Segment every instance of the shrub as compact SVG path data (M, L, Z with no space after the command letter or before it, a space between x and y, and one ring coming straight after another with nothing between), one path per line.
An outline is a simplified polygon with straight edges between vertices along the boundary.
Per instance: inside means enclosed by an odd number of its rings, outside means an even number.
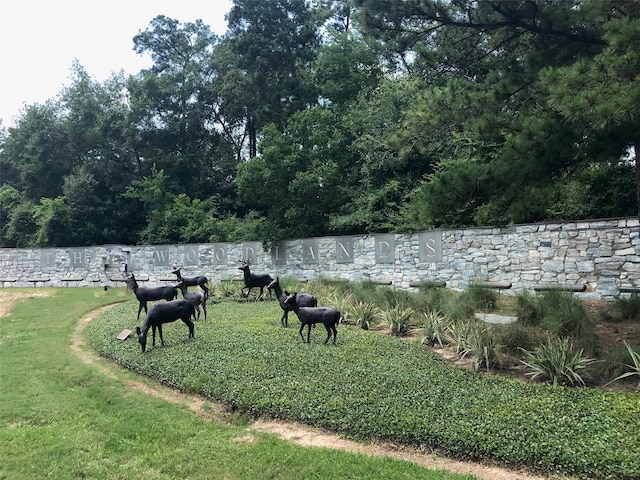
M611 322L630 321L640 322L640 295L635 293L628 296L619 296L613 301L609 303L605 309L600 313L603 320Z
M395 336L405 336L410 333L412 325L412 318L415 312L410 308L404 308L401 306L396 306L386 310L382 310L380 314L381 320L390 327L391 333Z
M563 337L556 341L549 341L529 351L522 350L528 361L522 361L528 371L524 373L533 380L539 378L550 381L553 385L565 385L570 386L585 385L585 380L590 378L588 370L596 360L585 356L582 349L575 351L573 343L569 338Z
M491 329L487 328L482 329L475 325L470 329L465 340L465 347L461 353L462 359L469 354L472 358L472 366L477 372L484 366L488 372L497 362L497 345L495 337Z
M465 299L468 298L471 304L474 305L474 310L489 311L493 310L497 307L498 301L498 294L495 290L478 285L472 284L460 296Z
M452 324L450 320L436 311L431 311L429 312L423 312L421 329L424 337L422 343L431 346L435 346L436 342L441 347L443 347L445 343L448 343L446 334L447 328Z
M349 320L359 327L365 330L369 330L379 322L381 313L381 309L373 303L369 302L357 301L348 308L348 316Z
M539 298L525 290L516 296L516 314L519 322L525 325L534 326L539 325L542 317L542 307Z
M541 339L540 336L535 329L528 327L517 322L509 324L497 326L495 331L498 335L498 341L504 350L511 353L519 353L521 349L528 350L532 349L541 343Z
M629 364L625 365L628 369L628 371L618 376L612 380L609 384L621 379L631 376L640 376L640 352L633 350L631 346L625 341L624 343L629 353L633 365ZM640 381L636 389L640 391Z
M550 291L546 293L541 299L544 314L541 325L554 336L559 337L569 337L581 348L589 352L595 351L596 341L595 329L585 310L584 306L580 300L574 297L571 293Z
M454 345L457 353L461 354L467 347L466 341L469 336L472 329L473 328L471 322L458 319L452 322L446 329L445 333L446 339L450 344Z

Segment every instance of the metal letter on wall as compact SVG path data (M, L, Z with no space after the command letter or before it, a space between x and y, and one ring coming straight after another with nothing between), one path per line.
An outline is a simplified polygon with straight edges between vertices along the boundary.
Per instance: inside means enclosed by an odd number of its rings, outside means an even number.
M419 249L419 261L422 263L437 263L442 261L442 231L429 231L427 232L422 232L418 233Z
M199 266L199 246L185 246L184 253L184 266Z
M378 235L374 237L375 245L375 255L376 263L382 264L387 263L395 263L395 234L389 234L387 235Z
M219 243L215 243L213 246L213 265L223 265L227 264L227 244Z
M307 264L319 264L319 255L318 248L317 239L302 239L302 263Z
M55 249L45 249L41 251L41 259L40 261L42 269L50 267L56 267L55 256Z
M271 252L272 262L275 265L285 265L287 257L287 244L285 241L281 241L276 245L272 248Z
M86 252L84 248L70 248L69 250L70 268L84 268L86 265Z
M242 244L242 256L241 260L253 263L255 263L257 259L258 249L258 242L246 242Z
M169 266L169 247L155 247L153 254L154 266Z
M344 264L345 263L353 263L354 237L336 237L336 263Z

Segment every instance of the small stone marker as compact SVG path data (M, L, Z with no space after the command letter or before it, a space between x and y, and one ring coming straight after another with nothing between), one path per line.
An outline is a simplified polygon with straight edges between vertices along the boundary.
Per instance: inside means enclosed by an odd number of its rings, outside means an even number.
M123 341L125 340L131 335L132 331L132 330L125 329L117 336L117 340Z

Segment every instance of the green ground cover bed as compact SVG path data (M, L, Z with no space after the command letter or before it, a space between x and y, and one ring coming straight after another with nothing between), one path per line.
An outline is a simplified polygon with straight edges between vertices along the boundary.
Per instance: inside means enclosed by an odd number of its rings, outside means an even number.
M321 325L312 331L311 345L303 344L298 335L297 318L288 329L280 327L280 309L276 302L250 302L223 301L209 306L209 320L196 322L195 340L188 341L186 326L179 321L164 327L165 345L142 354L135 336L123 343L114 338L124 328L134 329L137 303L131 302L116 306L93 321L87 329L88 340L97 351L130 369L182 390L200 393L213 400L226 404L230 410L244 412L252 416L264 416L299 421L361 440L379 439L432 448L458 458L477 460L488 459L513 467L524 467L537 472L589 478L631 479L640 477L640 398L637 393L616 393L584 388L570 388L528 383L484 375L447 365L433 352L419 343L343 325L338 328L338 346L324 345L325 332Z

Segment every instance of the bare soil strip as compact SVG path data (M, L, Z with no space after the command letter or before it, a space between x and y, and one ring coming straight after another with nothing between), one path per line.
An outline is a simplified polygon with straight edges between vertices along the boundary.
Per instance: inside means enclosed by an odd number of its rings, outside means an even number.
M337 449L379 457L387 457L411 462L432 469L441 469L464 474L472 474L484 480L542 480L548 477L537 476L521 471L516 471L490 465L454 460L432 453L392 443L361 443L342 438L332 433L293 422L286 422L267 419L256 419L247 428L247 433L235 440L246 442L256 441L251 431L259 431L273 434L302 446L319 447ZM157 384L152 386L139 381L125 380L126 387L134 388L172 403L185 405L205 420L228 424L229 418L223 405L216 404L200 396L182 393ZM91 320L111 306L106 306L87 315L80 319L72 336L70 348L83 362L98 369L102 373L114 379L120 378L113 371L117 366L98 356L86 346L82 337L82 331Z

